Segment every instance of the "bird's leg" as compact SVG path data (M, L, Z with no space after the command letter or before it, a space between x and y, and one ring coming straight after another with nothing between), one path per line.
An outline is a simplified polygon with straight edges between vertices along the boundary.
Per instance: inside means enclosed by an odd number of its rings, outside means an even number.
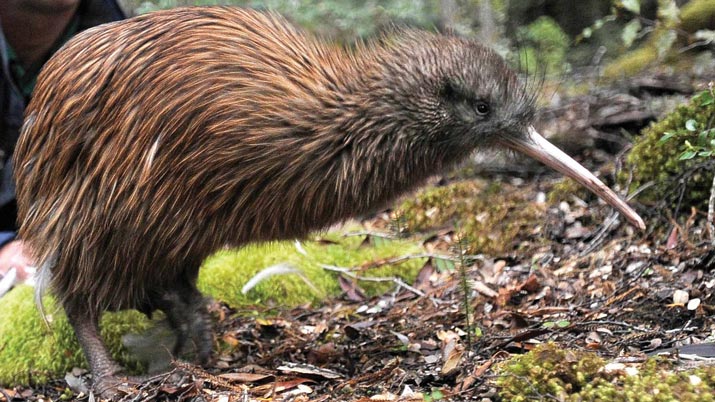
M79 313L75 309L67 310L68 319L73 328L86 357L91 371L93 375L93 386L94 390L105 398L112 398L115 394L116 388L120 381L118 375L122 374L122 369L111 357L107 349L100 336L97 316L90 313Z
M172 351L171 352L174 358L178 357L184 349L188 335L189 325L186 319L186 315L185 311L187 307L181 298L179 292L175 291L163 293L156 304L158 309L165 313L167 322L176 335L176 340Z
M172 354L176 357L185 351L186 343L189 339L195 343L198 363L205 364L209 361L212 348L212 338L205 300L199 291L191 284L186 284L174 290L163 294L155 305L164 312L170 326L174 331L177 337Z
M192 286L191 292L187 296L186 301L188 309L189 332L196 347L197 357L197 361L204 366L208 363L211 355L213 338L211 328L209 314L207 308L207 304L205 299L195 286Z

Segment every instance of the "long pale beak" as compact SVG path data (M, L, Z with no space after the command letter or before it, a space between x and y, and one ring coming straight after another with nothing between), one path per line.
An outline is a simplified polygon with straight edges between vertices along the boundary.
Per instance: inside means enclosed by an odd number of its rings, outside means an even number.
M499 138L499 143L511 149L525 154L537 160L571 178L583 185L625 216L629 223L641 230L645 230L645 223L637 213L624 201L589 171L539 134L533 127L529 127L526 137L518 138Z

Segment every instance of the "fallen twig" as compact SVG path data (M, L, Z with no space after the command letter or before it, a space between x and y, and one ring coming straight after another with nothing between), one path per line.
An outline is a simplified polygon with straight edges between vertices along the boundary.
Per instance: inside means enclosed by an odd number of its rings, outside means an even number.
M399 287L404 288L421 297L429 298L436 307L443 302L436 298L429 296L429 297L423 292L406 283L399 278L395 277L380 277L360 276L353 273L355 269L335 266L324 264L320 264L321 268L331 271L341 273L353 279L371 282L393 282ZM396 260L403 260L408 259L407 257L401 257Z

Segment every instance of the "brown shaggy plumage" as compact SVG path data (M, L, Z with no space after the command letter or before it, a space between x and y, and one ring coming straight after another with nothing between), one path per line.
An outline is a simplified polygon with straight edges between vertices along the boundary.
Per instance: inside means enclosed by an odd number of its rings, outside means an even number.
M448 116L439 116L437 94L445 77L458 77L464 68L488 98L496 94L500 106L529 113L527 101L515 77L494 52L462 39L415 32L404 33L382 45L350 51L311 39L277 16L230 8L186 8L146 15L127 21L99 27L78 36L47 64L37 84L16 154L20 236L32 246L40 262L53 261L52 286L71 308L102 310L140 307L151 293L174 284L182 275L195 276L199 264L210 253L225 245L237 246L252 241L293 238L381 206L468 155L489 133L454 132Z
M148 313L165 307L167 296L181 288L193 292L199 265L210 253L224 246L238 246L251 242L293 238L378 208L468 156L476 148L491 144L495 136L519 136L533 116L533 99L497 54L470 40L415 31L399 31L376 42L347 49L327 44L296 29L276 15L233 8L176 8L90 29L74 38L46 64L39 78L15 156L21 238L30 245L69 315L94 320L105 310L136 308Z

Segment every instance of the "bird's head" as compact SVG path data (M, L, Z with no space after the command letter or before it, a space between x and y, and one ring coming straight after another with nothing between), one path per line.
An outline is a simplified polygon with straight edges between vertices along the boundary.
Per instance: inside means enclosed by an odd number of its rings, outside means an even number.
M590 172L541 136L532 126L535 113L535 93L538 87L526 85L496 52L474 41L458 37L406 31L400 39L388 43L389 54L384 65L391 103L398 103L403 114L400 118L408 128L405 132L412 141L438 149L447 158L462 158L476 149L504 148L525 154L576 180L623 214L629 222L640 229L646 228L644 222L630 207Z

